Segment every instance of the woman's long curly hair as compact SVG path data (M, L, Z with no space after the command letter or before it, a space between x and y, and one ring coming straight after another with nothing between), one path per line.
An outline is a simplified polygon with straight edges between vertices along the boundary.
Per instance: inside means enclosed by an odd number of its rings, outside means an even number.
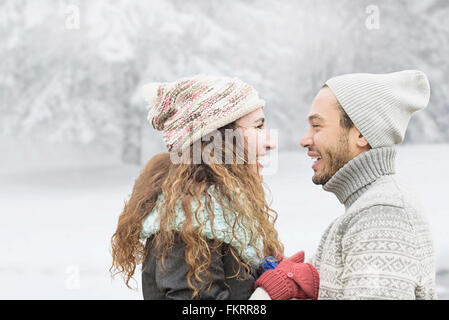
M187 159L176 164L171 161L169 153L159 154L150 160L135 182L132 193L119 218L117 229L111 239L113 261L110 271L112 275L122 273L126 284L130 288L129 282L132 278L138 265L144 261L147 254L145 243L139 236L142 228L142 221L153 209L161 193L164 200L158 210L160 217L160 230L152 238L156 254L160 257L159 262L163 268L167 250L174 244L175 236L180 236L186 246L185 260L190 268L187 277L188 286L193 290L192 298L196 298L206 285L211 285L209 269L211 262L211 253L222 244L216 240L213 246L200 233L204 226L198 216L199 210L206 210L210 218L213 230L214 213L210 195L207 191L213 185L220 195L215 198L225 212L229 212L234 215L231 225L234 238L236 228L244 228L249 236L249 243L255 250L259 258L276 255L284 250L274 226L278 214L268 206L265 195L266 186L248 160L248 153L238 136L234 136L231 143L225 139L225 129L232 129L235 133L236 126L234 122L217 130L221 138L211 142L199 141L203 161L197 164L193 161L192 144ZM185 215L185 221L180 232L172 227L176 219L175 205L180 202ZM231 253L238 264L239 269L233 277L237 277L243 267L249 275L251 266L240 258L240 252L231 247ZM225 161L226 150L232 154L231 164ZM191 202L195 199L200 205L192 212ZM249 244L241 243L242 251ZM197 228L194 227L193 219L197 220ZM222 147L217 153L217 144ZM262 242L263 249L259 248Z

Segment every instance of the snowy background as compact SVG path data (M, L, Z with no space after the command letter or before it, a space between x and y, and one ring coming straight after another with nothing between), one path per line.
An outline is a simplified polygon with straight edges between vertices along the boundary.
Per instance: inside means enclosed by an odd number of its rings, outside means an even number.
M154 154L164 150L161 138L146 122L146 106L140 95L141 84L151 81L171 81L179 77L202 73L236 76L252 84L267 102L265 111L269 128L279 130L279 171L265 178L273 194L273 205L279 214L278 227L288 255L302 249L312 255L324 229L343 209L334 196L311 183L311 163L298 144L306 128L305 118L315 93L330 76L350 72L390 72L405 69L421 69L429 75L432 91L429 107L412 117L404 144L398 150L397 172L421 194L434 237L438 268L437 283L440 298L449 299L449 240L445 182L449 179L446 160L449 156L449 70L446 60L449 55L449 2L444 0L410 1L319 0L285 1L150 0L104 1L7 0L0 3L0 248L0 298L54 299L142 299L138 277L138 291L127 290L120 278L111 279L108 272L111 262L109 240L115 229L118 216L144 163Z

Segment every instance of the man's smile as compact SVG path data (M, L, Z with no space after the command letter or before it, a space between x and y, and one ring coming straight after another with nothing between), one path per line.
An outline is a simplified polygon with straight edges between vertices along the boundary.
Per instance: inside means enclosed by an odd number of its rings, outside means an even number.
M313 162L312 169L314 169L315 170L317 166L318 166L322 159L320 154L316 152L312 151L310 151L306 154L313 159L315 159L314 164Z

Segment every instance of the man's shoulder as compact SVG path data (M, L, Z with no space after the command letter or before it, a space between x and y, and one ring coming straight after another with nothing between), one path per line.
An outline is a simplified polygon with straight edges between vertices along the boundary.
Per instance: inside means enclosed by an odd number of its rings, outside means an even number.
M373 227L382 227L395 225L400 226L405 230L410 231L414 229L417 223L421 224L426 220L425 215L425 211L420 202L419 198L410 185L399 178L395 175L389 175L379 179L347 210L347 214L350 219L349 225L357 224L364 225L367 223Z
M387 207L395 207L405 209L410 205L410 201L416 197L412 195L413 193L409 185L400 179L395 175L388 175L382 177L375 181L365 193L359 197L349 209L352 211L362 211L374 207L384 206Z

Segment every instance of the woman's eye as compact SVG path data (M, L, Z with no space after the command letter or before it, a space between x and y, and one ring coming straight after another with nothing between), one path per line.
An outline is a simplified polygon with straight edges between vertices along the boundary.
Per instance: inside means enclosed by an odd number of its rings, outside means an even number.
M315 128L319 127L319 125L313 124L312 127Z
M263 129L264 128L264 124L262 124L256 127L259 129Z

